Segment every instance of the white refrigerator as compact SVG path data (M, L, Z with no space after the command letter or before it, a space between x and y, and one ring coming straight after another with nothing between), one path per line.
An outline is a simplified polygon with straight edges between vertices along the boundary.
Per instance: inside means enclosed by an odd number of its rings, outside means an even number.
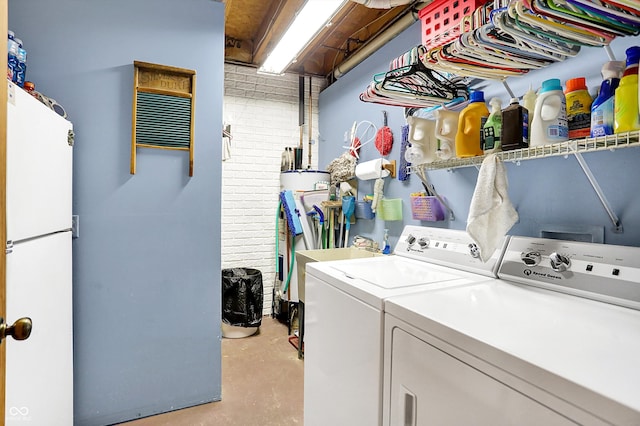
M33 324L31 336L25 341L6 341L6 380L5 421L6 425L25 424L56 426L73 424L73 334L72 311L72 157L73 147L72 124L20 88L9 82L8 101L6 207L7 223L6 320L9 324L21 317L31 317Z

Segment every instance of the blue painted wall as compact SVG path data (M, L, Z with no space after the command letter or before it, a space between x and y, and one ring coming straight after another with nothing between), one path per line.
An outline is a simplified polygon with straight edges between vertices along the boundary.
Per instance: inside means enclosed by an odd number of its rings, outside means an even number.
M510 231L511 235L539 236L540 231L568 226L579 229L604 228L604 243L640 246L640 198L637 194L637 184L640 180L640 148L627 148L612 152L608 151L583 155L624 227L624 233L613 233L613 225L575 158L557 157L524 161L520 165L506 163L510 197L521 218ZM382 110L388 111L389 123L394 135L394 146L387 159L400 161L401 128L406 122L402 108L361 102L358 96L370 83L374 74L387 71L390 61L420 43L420 23L417 22L321 93L319 99L319 126L320 136L319 167L323 168L345 151L345 131L349 130L354 121L370 120L380 127L382 123ZM384 191L386 198L403 198L403 221L360 220L351 228L351 235L360 234L374 238L381 243L384 227L389 229L391 245L395 244L405 224L465 229L470 204L478 173L476 167L431 171L427 173L439 193L447 198L455 214L455 220L436 222L416 221L411 218L409 194L423 189L416 175L403 182L386 178ZM508 84L517 96L522 96L531 83L536 89L547 78L560 78L563 83L570 78L584 76L590 89L598 87L601 81L600 68L609 59L603 48L583 48L577 57L530 73L524 77L508 79ZM617 59L624 60L624 52L627 47L640 44L640 36L615 39L611 46ZM486 101L494 96L501 97L504 106L508 105L509 96L501 83L483 82ZM360 162L380 157L372 143L362 148ZM373 193L373 181L359 181L359 194Z
M220 310L220 147L223 89L224 4L207 0L180 2L169 0L114 0L103 2L68 0L9 1L9 27L22 39L28 52L28 79L36 82L36 89L63 104L75 128L74 167L74 214L80 215L80 238L74 240L74 323L75 423L79 425L103 425L221 399ZM129 175L133 73L133 60L156 63L196 70L195 174L188 178L188 153L139 149L137 175Z

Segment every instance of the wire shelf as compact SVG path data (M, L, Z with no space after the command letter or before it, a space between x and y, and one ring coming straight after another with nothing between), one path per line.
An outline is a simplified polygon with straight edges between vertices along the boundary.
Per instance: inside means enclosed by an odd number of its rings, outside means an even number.
M577 153L584 153L623 148L640 146L640 131L635 131L600 137L592 138L577 139L559 143L539 146L508 151L497 152L496 154L503 162L518 162L524 160L557 156L566 156ZM428 170L451 169L474 166L480 166L486 155L466 158L457 158L412 166L410 172L413 172L417 168Z

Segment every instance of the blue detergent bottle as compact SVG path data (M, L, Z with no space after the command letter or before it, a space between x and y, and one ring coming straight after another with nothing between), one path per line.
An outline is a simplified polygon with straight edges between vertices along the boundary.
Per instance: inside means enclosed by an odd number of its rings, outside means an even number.
M609 61L604 64L601 71L603 79L599 92L591 107L591 124L590 137L597 137L614 134L614 105L615 91L619 84L625 65L625 61Z

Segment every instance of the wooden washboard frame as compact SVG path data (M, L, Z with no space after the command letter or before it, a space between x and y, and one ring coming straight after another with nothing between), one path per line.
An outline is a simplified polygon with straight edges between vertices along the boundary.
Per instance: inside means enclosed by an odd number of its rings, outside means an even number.
M152 148L185 151L189 151L189 176L193 176L194 150L194 125L196 72L192 70L138 61L134 61L134 79L131 156L130 173L136 174L136 164L137 148Z

